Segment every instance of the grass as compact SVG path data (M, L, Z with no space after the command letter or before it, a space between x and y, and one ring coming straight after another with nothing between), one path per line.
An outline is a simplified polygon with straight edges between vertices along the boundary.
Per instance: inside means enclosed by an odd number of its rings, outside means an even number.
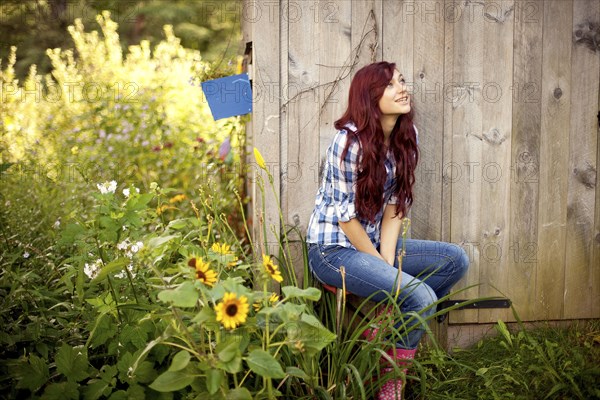
M500 321L496 327L498 335L483 339L470 348L455 351L451 356L433 345L423 349L415 366L415 376L409 377L406 399L549 399L600 399L600 320L575 323L565 328L559 328L544 324L535 328L526 330L520 325L517 330L511 331Z

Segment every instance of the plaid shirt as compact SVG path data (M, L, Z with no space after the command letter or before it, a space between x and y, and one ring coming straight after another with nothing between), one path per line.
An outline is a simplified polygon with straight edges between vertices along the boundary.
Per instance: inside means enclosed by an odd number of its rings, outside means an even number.
M397 197L392 194L395 183L396 163L392 152L388 152L385 162L387 177L384 187L384 204L375 217L375 222L372 223L357 216L355 201L355 187L357 179L357 167L360 155L360 146L357 140L352 142L344 159L342 161L341 156L348 139L348 133L345 128L337 132L327 152L321 185L316 196L315 207L310 219L308 229L307 242L328 245L339 245L350 248L354 247L339 226L339 222L346 222L353 218L357 218L375 247L379 247L382 216L386 204L397 204ZM355 125L348 125L348 129L356 130Z

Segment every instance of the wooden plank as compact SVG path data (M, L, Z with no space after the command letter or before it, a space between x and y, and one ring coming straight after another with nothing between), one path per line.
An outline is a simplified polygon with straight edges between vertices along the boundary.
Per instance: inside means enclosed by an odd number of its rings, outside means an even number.
M452 115L453 131L453 157L449 175L452 185L451 241L462 244L470 255L471 263L466 278L457 288L480 283L480 250L481 228L479 211L481 207L481 180L475 178L476 167L482 164L482 99L481 92L476 90L483 77L484 22L481 15L473 13L473 18L459 18L453 22L454 34L454 75L451 82L454 89L452 93L453 109ZM478 322L478 310L465 310L451 316L451 322ZM461 293L461 297L476 298L479 294L479 287L473 287ZM463 2L454 4L464 8Z
M351 1L352 9L351 38L352 47L355 52L356 56L354 61L359 68L363 66L382 59L382 4L381 0L363 0L361 1Z
M396 63L396 67L405 77L408 83L414 83L413 73L414 65L414 45L413 41L414 35L414 21L418 6L413 0L383 0L382 5L382 56L383 60Z
M354 57L351 40L351 29L352 13L351 2L341 1L334 3L325 0L321 0L320 5L323 14L319 22L320 34L320 58L319 73L321 86L319 90L320 99L319 138L319 164L311 167L311 173L314 179L315 191L319 183L319 168L336 131L333 125L335 121L341 117L347 107L348 93L351 80L355 71L352 64ZM331 45L333 40L335 46Z
M441 174L440 174L443 152L444 104L442 94L444 79L444 25L442 21L443 0L429 1L415 1L414 22L414 74L409 78L415 87L413 96L416 112L416 121L419 131L420 163L416 172L415 201L412 208L412 219L413 237L431 240L441 240L442 194ZM411 11L407 4L407 11Z
M512 97L509 89L513 81L513 47L515 2L511 0L486 0L484 10L488 10L484 16L485 31L484 64L482 87L483 107L483 130L482 134L483 148L482 164L475 174L482 181L482 193L480 217L482 229L480 267L481 271L480 278L481 283L480 296L505 296L505 290L515 282L509 278L507 266L510 254L509 210L510 198L511 164ZM479 323L494 322L500 319L506 321L511 313L507 309L479 310Z
M542 47L543 0L535 0L517 10L515 22L514 47L514 75L512 87L513 116L512 121L512 153L510 215L510 236L508 252L508 274L514 283L505 288L507 296L512 302L520 318L524 320L535 320L536 288L536 275L538 264L537 230L538 226L538 199L541 121Z
M595 199L596 195L595 184L597 147L598 105L599 88L598 75L600 68L600 49L589 50L584 39L594 34L589 25L590 21L600 22L600 2L596 0L578 0L573 3L573 29L575 33L573 42L571 62L571 100L568 196L567 203L567 221L565 275L564 318L592 318L594 305L594 288L593 271L598 268L599 263L592 267L592 257Z
M310 169L319 163L319 122L320 102L319 98L320 82L320 51L319 41L313 39L320 34L318 19L314 18L317 4L310 2L297 2L289 1L289 11L296 9L295 13L289 15L288 53L284 65L287 70L287 82L284 91L284 104L286 108L287 144L282 150L285 160L282 166L282 196L286 201L283 208L283 214L287 224L297 226L301 232L306 232L308 217L313 209L316 190L314 174ZM300 259L295 259L296 276L302 276L303 266Z
M600 173L598 173L598 166L600 166L600 93L599 91L598 104L598 118L597 133L596 180L596 184L595 197L596 201L595 206L595 219L593 236L592 255L590 267L592 271L592 284L593 288L592 295L592 313L597 319L600 315L600 268L597 267L600 265ZM598 84L600 87L600 69L598 72Z
M443 135L442 158L439 173L441 177L442 193L441 228L441 240L447 242L452 241L451 230L452 190L452 185L446 170L447 165L451 166L453 151L453 104L451 92L449 97L446 94L446 88L451 87L454 77L454 24L450 22L444 17L443 21L444 27L444 71L442 92L443 100ZM444 10L448 6L452 6L452 0L444 0ZM448 318L451 324L454 318Z
M569 153L570 103L572 99L571 84L571 45L573 18L573 0L561 0L544 2L543 66L542 73L542 110L540 152L539 215L538 230L539 266L536 287L536 297L541 303L536 304L536 317L546 319L561 319L564 315L565 257Z
M246 8L247 12L244 16L252 26L253 48L253 80L255 101L253 105L253 144L262 154L268 168L273 176L275 191L279 193L280 179L280 126L281 122L279 117L280 109L281 88L279 72L280 59L279 55L280 43L280 16L279 12L269 13L263 12L273 5L266 0L249 0ZM257 248L256 251L277 254L277 244L280 227L280 221L277 202L269 187L269 181L266 174L255 165L252 169L252 180L256 183L259 176L264 180L266 189L264 206L261 197L260 188L255 184L252 195L254 200L253 227L256 248L259 244L261 221L267 228L267 236L268 248Z

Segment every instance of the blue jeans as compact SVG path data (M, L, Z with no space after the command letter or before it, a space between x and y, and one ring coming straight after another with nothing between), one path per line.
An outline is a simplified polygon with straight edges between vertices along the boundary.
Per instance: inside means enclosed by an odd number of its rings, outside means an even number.
M447 295L453 285L465 275L469 264L468 256L462 248L455 244L413 239L405 239L405 253L402 262L401 287L397 302L404 316L410 311L417 312L424 320L436 312L435 307L424 310L439 298ZM345 268L345 280L346 288L349 292L361 297L369 297L378 302L389 298L384 292L394 295L398 272L398 260L393 267L377 257L338 245L309 244L308 256L310 269L315 277L322 283L340 288L342 287L341 266ZM413 328L397 342L395 346L406 349L415 349L425 331L418 319L407 317L395 325L401 329ZM402 250L403 239L399 238L396 255Z

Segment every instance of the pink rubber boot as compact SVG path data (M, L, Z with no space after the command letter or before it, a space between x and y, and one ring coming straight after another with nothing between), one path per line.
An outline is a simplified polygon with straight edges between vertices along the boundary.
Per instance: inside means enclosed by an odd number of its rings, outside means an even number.
M401 400L402 396L402 388L404 383L402 379L393 379L386 382L382 387L376 398L378 400ZM405 366L410 363L402 360L413 360L417 349L409 350L396 348L386 351L392 360L395 360L398 366ZM391 368L386 368L383 372L388 372L392 370ZM407 369L404 369L404 374L406 374Z
M373 341L377 335L378 332L380 328L380 324L379 322L375 324L374 324L369 328L365 330L362 334L365 338L365 339L369 341ZM383 314L391 315L393 312L393 307L383 306L377 311L375 318L379 317Z

